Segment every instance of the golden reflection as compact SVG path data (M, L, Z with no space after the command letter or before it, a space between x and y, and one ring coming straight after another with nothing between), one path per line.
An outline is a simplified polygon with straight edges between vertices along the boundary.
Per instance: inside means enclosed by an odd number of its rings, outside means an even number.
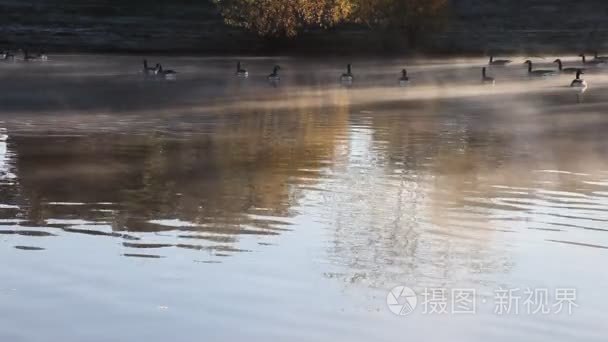
M188 243L166 242L168 246L200 250L210 250L220 255L243 251L238 247L240 236L259 236L276 235L291 228L289 218L297 214L292 210L301 196L300 185L313 186L317 183L322 169L333 161L335 141L345 135L349 115L341 103L323 109L320 101L315 111L310 109L310 100L295 99L290 111L272 109L243 111L237 117L228 112L205 116L198 123L196 117L191 118L192 125L187 133L153 132L147 134L124 132L100 133L84 133L80 135L63 135L58 131L51 134L17 134L10 138L10 145L15 157L13 161L17 172L22 213L16 215L26 221L22 225L59 227L66 232L113 236L129 240L143 240L135 244L125 244L124 247L159 249L159 245L146 243L144 237L132 233L179 231L176 237ZM103 231L103 224L111 225L112 231ZM307 103L306 107L298 107L298 100ZM201 246L205 241L213 246Z

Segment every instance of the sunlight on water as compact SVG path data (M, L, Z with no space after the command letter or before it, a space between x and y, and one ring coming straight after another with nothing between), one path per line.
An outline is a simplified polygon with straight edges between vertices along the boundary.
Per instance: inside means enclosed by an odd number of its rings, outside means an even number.
M608 259L608 192L606 71L598 68L587 73L590 89L579 99L568 87L571 75L530 81L523 64L488 70L498 80L495 88L480 85L480 59L410 61L407 66L412 82L406 89L397 86L403 60L353 61L354 86L342 88L337 81L345 61L258 58L244 59L250 72L249 80L236 79L231 72L235 60L211 58L164 58L162 63L181 71L177 82L146 81L139 72L137 57L59 56L44 65L1 65L0 76L13 86L0 93L0 255L5 261L0 281L0 340L15 341L63 340L162 341L171 339L198 340L391 341L407 337L425 340L490 341L536 340L541 341L604 340L603 314L608 308L608 277L601 267ZM474 315L424 314L422 304L408 317L394 316L387 305L387 293L397 285L408 286L419 294L431 288L476 290L478 309ZM577 306L572 314L496 314L494 304L497 289L576 288ZM275 89L264 80L275 63L283 65L282 83ZM549 58L536 61L541 68L553 67Z

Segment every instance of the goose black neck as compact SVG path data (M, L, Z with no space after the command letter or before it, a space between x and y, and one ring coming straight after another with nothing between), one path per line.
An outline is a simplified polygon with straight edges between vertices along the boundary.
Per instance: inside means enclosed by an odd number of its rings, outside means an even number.
M405 69L403 69L402 72L403 77L407 77L407 70Z
M528 64L528 72L530 72L531 74L532 70L532 63L530 62L526 63Z
M348 64L347 67L347 74L349 74L350 76L351 72L351 64Z
M237 63L237 71L240 71L241 69L241 64L239 60Z
M482 69L482 75L485 79L486 75L486 69L484 66Z
M581 55L583 63L586 63L586 56L585 55Z
M559 59L555 61L557 62L555 63L558 63L558 67L561 72L563 69L563 65L561 60Z
M490 58L489 62L492 63L493 61L493 56L490 56Z
M576 77L577 81L578 80L580 79L580 74L581 76L582 72L581 70L577 70Z

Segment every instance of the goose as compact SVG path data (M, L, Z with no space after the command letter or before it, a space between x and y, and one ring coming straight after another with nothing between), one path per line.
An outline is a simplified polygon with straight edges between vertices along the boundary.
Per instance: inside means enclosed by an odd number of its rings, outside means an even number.
M24 61L44 61L48 60L48 58L45 54L41 53L40 53L36 55L30 55L27 49L22 52L24 53L24 58L23 56Z
M483 67L482 70L482 78L481 80L483 84L495 85L495 79L486 75L486 67Z
M341 83L351 85L354 79L351 68L351 64L347 64L347 72L342 74L340 78Z
M563 73L572 74L576 73L579 70L586 70L583 68L563 68L563 65L561 59L557 59L553 62L556 63L558 63L558 68L559 72Z
M267 78L269 82L274 83L278 83L280 80L281 79L278 73L279 70L281 70L281 68L279 65L275 65L273 68L273 72L270 74L269 74Z
M241 62L239 61L237 62L236 71L236 75L239 77L247 78L248 76L249 75L247 70L241 67Z
M177 72L173 70L165 70L163 69L161 64L156 64L155 74L158 76L164 77L166 79L170 79L172 80L176 78L177 74Z
M528 72L529 76L533 76L540 77L555 75L556 73L555 71L551 70L531 70L533 69L533 65L532 61L528 60L527 59L524 63L524 64L528 64Z
M23 60L26 61L31 61L35 60L35 57L30 55L29 54L28 50L23 50Z
M608 56L599 56L598 51L595 51L594 54L594 60L608 61Z
M586 57L584 54L580 54L579 57L583 58L582 59L583 64L586 65L596 66L603 65L607 62L605 61L600 59L596 59L588 61L587 62Z
M580 75L585 73L580 68L576 73L576 78L571 82L570 87L574 88L585 89L586 89L588 85L586 81L585 80L580 78Z
M409 84L409 78L407 75L407 71L406 69L402 69L401 74L402 72L402 76L399 79L399 83L401 86L405 86Z
M156 74L156 67L150 67L149 68L147 59L144 59L143 62L143 73L146 75L152 74L152 73Z
M48 60L48 56L42 52L40 52L37 56L38 59L42 61L46 61Z
M14 61L15 57L13 53L12 53L8 50L3 53L3 56L1 60L6 61Z
M504 66L511 63L513 61L509 60L494 60L494 56L490 56L489 63L487 63L491 66Z

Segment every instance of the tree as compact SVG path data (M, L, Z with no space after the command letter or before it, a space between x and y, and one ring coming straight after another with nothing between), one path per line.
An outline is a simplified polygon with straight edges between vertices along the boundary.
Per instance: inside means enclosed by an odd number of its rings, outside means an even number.
M215 0L226 22L234 26L243 27L264 37L293 37L306 27L318 27L327 28L349 17L352 9L352 0Z

